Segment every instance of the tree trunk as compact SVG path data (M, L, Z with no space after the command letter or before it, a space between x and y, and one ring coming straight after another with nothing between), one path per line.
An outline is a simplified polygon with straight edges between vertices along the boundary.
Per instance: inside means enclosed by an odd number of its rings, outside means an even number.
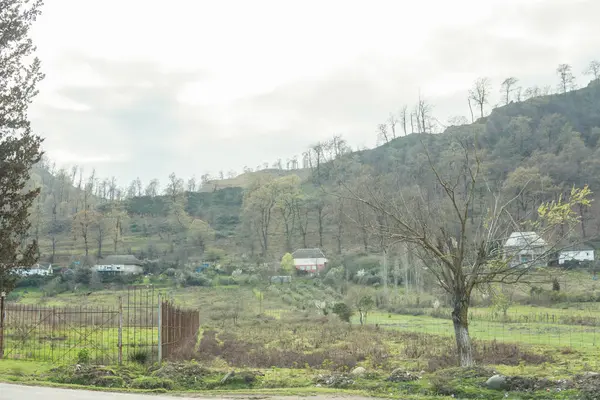
M473 357L473 351L468 329L468 312L469 302L464 296L460 296L460 298L454 300L454 307L452 313L452 317L455 333L458 355L461 367L472 367L475 363Z

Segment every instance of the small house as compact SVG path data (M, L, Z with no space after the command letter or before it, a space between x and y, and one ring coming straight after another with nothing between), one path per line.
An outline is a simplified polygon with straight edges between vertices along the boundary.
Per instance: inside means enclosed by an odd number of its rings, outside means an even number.
M292 256L294 260L294 265L297 271L301 272L312 273L316 273L324 270L328 261L325 256L321 249L317 248L312 248L310 249L299 249L293 252Z
M593 247L586 245L576 245L564 249L559 252L558 259L558 264L561 265L571 262L578 262L595 261L595 251Z
M133 255L115 255L111 256L108 256L102 259L99 263L94 266L94 270L100 273L114 274L137 275L143 273L142 262Z
M16 273L21 276L49 276L53 275L53 269L51 263L38 263L34 265L29 267L20 267L16 269Z
M522 266L526 267L547 265L546 254L548 250L548 246L545 240L539 236L536 232L513 232L503 246L504 254L504 259L508 260L509 266L513 267Z

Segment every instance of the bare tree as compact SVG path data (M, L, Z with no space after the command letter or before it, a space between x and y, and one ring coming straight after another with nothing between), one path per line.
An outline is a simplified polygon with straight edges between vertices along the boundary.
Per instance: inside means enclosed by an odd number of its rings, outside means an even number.
M391 129L391 138L394 139L397 137L396 132L396 126L398 123L399 122L396 116L392 113L390 113L388 119L387 123L388 123Z
M152 179L145 189L145 195L151 197L156 197L158 194L159 185L159 181L156 179Z
M405 105L401 108L400 113L400 117L399 121L402 126L403 132L405 137L407 134L407 113L408 107L409 106Z
M190 192L195 192L197 187L196 179L193 175L192 177L188 179L187 186L187 191Z
M589 206L591 193L588 188L574 189L568 199L563 198L553 203L545 203L540 206L536 221L515 221L507 210L511 200L503 201L501 193L493 192L482 173L480 156L474 146L467 141L454 141L445 155L453 160L440 168L426 147L425 154L436 185L436 197L427 200L428 189L417 184L400 192L393 183L394 173L388 176L374 175L362 181L366 184L357 191L349 188L350 198L368 206L378 215L386 215L387 221L384 226L373 225L377 233L385 232L389 243L405 243L412 245L416 257L420 259L443 290L450 296L452 304L452 316L459 359L462 366L472 366L474 362L469 330L468 311L473 290L495 283L513 284L522 280L546 259L563 237L557 237L558 227L566 224L573 228L578 224L578 214L572 210L578 205ZM525 222L549 242L548 250L527 261L513 258L521 249L513 253L504 251L502 245L513 231L520 231ZM488 191L486 211L475 218L471 216L473 203L482 184Z
M504 98L505 104L509 104L510 102L510 97L511 93L515 90L514 86L518 83L518 79L514 77L509 77L504 80L501 85L501 94L502 92Z
M560 92L564 94L571 90L576 89L575 78L572 72L572 66L568 64L561 64L557 67L556 71L559 77L559 83L558 87Z
M415 107L415 116L417 124L417 128L419 133L431 133L433 130L433 120L431 115L433 107L426 99L420 95L416 106Z
M600 61L596 60L592 60L585 71L583 72L587 75L591 75L592 76L594 80L596 80L600 79Z
M485 105L489 103L489 100L491 84L489 78L485 77L479 77L475 82L473 87L469 91L469 98L475 102L475 104L479 106L480 112L480 117L483 118L484 116L484 109Z
M389 136L387 124L379 124L378 127L378 140L382 141L385 143L389 143Z
M474 114L472 105L470 95L467 99L470 113L471 117L471 122L473 123L475 122L474 118Z

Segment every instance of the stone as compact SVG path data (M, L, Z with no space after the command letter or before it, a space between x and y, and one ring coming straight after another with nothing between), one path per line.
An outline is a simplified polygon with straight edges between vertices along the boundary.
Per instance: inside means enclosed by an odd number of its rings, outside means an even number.
M351 371L351 375L355 377L361 377L365 375L366 373L366 369L363 367L359 367L361 366L357 367Z
M506 377L497 374L489 378L486 382L486 387L493 390L504 390L506 386Z

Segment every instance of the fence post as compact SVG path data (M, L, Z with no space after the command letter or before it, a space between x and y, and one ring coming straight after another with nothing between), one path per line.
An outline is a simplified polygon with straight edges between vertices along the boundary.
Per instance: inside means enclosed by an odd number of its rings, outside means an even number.
M157 321L158 321L158 361L159 365L161 364L162 360L162 302L161 295L159 292L158 297L158 305L157 309L158 315Z
M119 296L119 308L118 335L118 361L119 365L121 365L123 360L122 361L123 354L122 350L123 350L122 336L123 320L123 305L122 296Z
M1 292L0 295L0 359L4 358L3 357L4 351L4 316L5 312L4 310L5 292Z

